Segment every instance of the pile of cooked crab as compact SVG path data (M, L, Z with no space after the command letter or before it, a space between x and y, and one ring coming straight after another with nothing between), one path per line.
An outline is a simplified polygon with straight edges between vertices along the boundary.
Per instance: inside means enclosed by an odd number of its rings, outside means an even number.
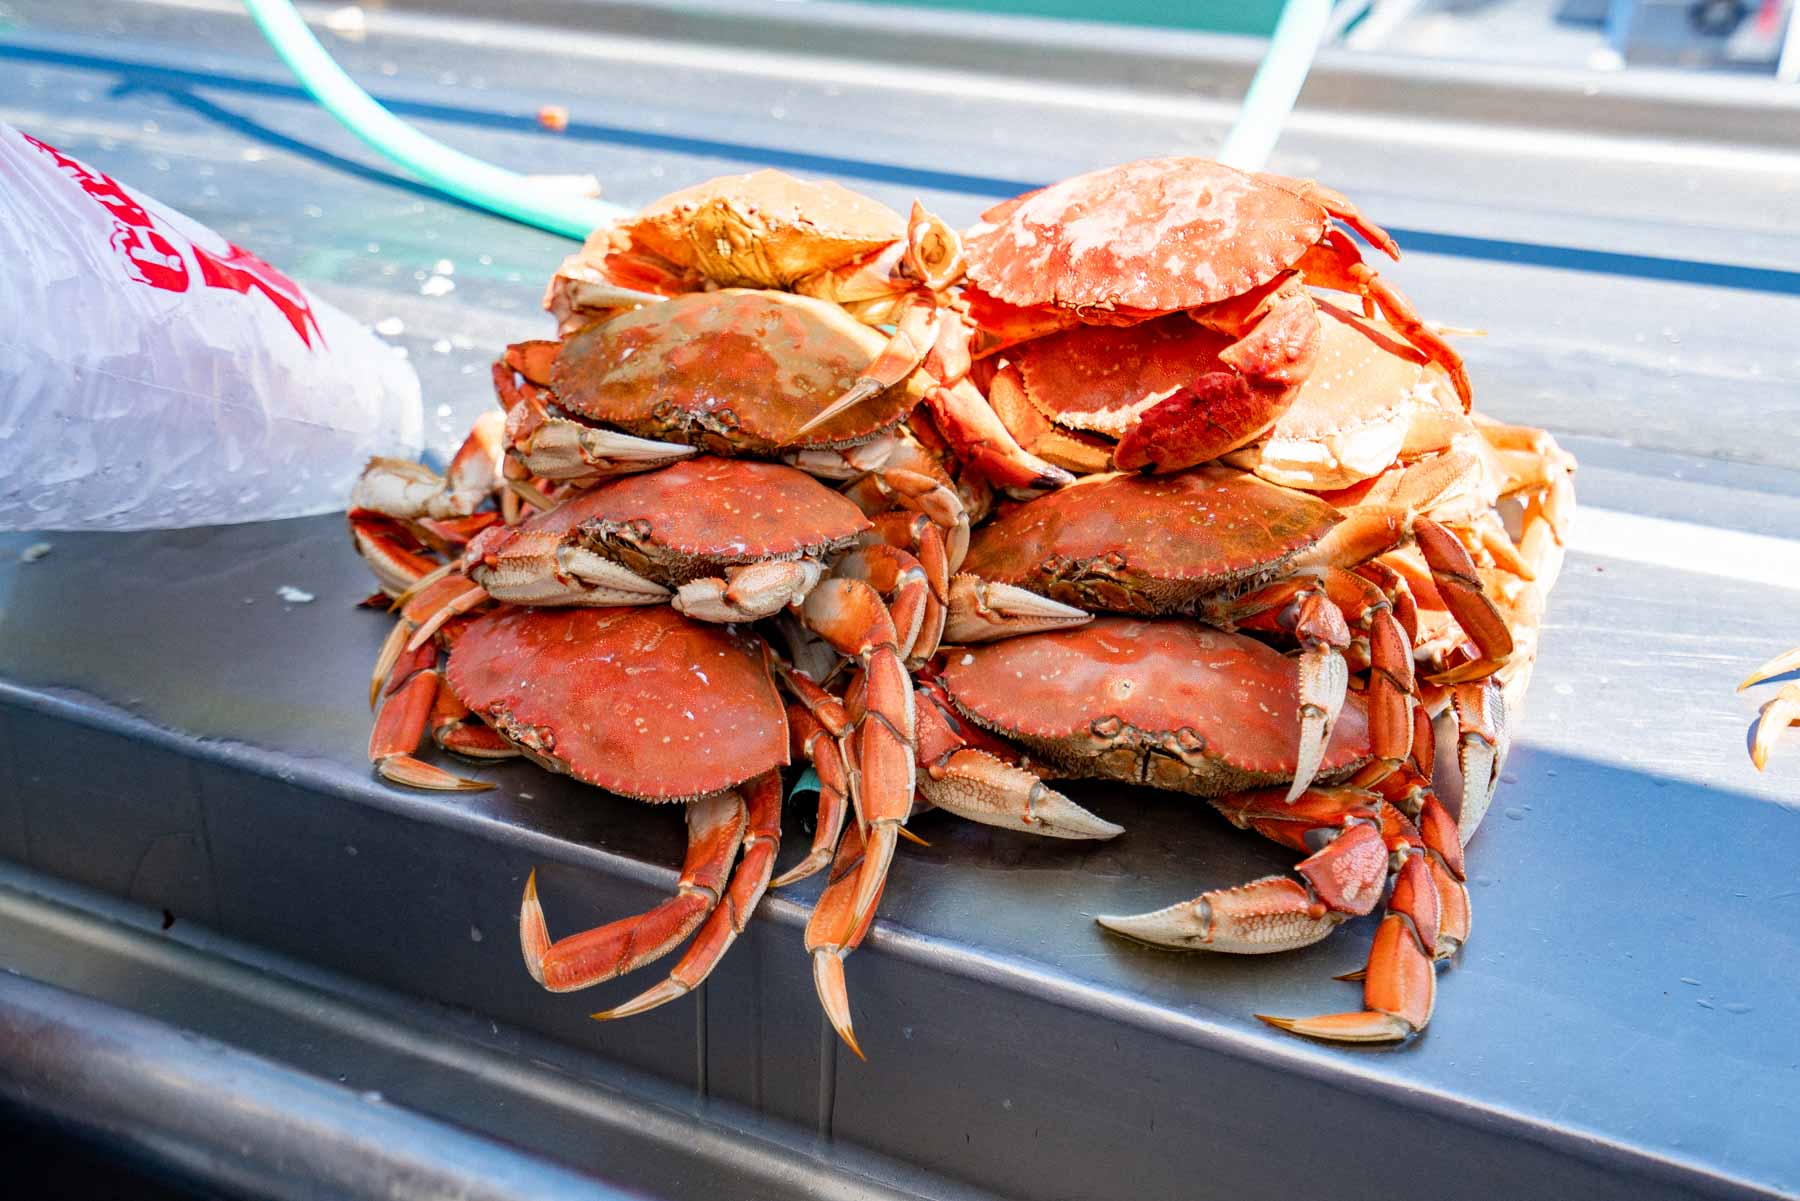
M373 674L371 759L382 778L419 789L478 789L421 748L477 760L521 756L613 794L685 809L689 846L674 895L649 911L554 939L531 877L519 915L525 967L549 991L581 990L687 948L660 983L595 1017L635 1014L692 992L724 955L767 889L828 872L804 936L824 1012L855 1049L844 961L868 933L910 815L933 805L965 819L1052 838L1108 840L1125 832L1058 790L1064 780L1116 780L1202 797L1229 820L1302 855L1293 870L1100 924L1117 935L1161 946L1252 955L1303 947L1381 908L1355 1011L1268 1023L1322 1040L1398 1041L1425 1028L1434 1006L1436 970L1470 935L1463 848L1495 791L1573 503L1572 460L1543 432L1478 416L1461 356L1365 258L1398 255L1391 237L1328 187L1192 158L1163 158L1094 171L996 205L963 234L916 204L904 215L848 189L767 172L704 182L598 231L554 273L545 302L559 336L508 346L492 370L500 407L484 415L442 475L412 462L372 460L348 514L355 542L399 616ZM810 848L778 877L785 784L810 765L819 795Z

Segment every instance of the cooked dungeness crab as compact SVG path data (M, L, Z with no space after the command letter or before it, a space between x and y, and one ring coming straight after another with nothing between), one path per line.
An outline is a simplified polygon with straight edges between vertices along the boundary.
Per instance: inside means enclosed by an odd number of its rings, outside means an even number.
M1489 675L1511 651L1511 637L1461 544L1435 522L1401 508L1368 506L1343 512L1307 493L1281 488L1232 468L1210 465L1165 475L1099 475L1014 508L978 530L961 573L953 580L946 642L967 643L1082 622L1088 610L1146 614L1190 614L1219 629L1245 629L1297 642L1301 705L1290 793L1297 798L1319 769L1348 685L1347 652L1371 671L1366 705L1374 753L1390 765L1406 760L1415 729L1412 639L1397 619L1386 575L1358 568L1409 539L1423 552L1436 590L1480 654L1436 682L1446 685Z
M1134 939L1170 947L1240 953L1271 953L1317 943L1346 919L1373 911L1391 875L1395 883L1367 960L1363 1011L1302 1019L1262 1018L1287 1030L1339 1041L1392 1041L1425 1028L1435 1003L1435 960L1451 955L1469 935L1469 906L1456 823L1432 791L1429 738L1400 765L1385 763L1374 746L1362 694L1351 694L1317 764L1317 781L1292 797L1283 786L1300 767L1300 711L1305 707L1297 663L1258 641L1182 620L1105 617L1079 628L1034 634L946 653L937 680L957 714L1025 748L1045 776L1118 779L1205 797L1235 823L1309 855L1291 876L1273 876L1206 894L1150 914L1098 918L1103 926ZM1497 772L1505 730L1469 726L1471 779ZM1492 697L1490 684L1459 685L1475 710Z
M968 307L977 358L1006 351L1005 385L1081 450L1083 466L1105 451L1113 468L1172 470L1215 458L1255 439L1289 406L1320 355L1321 331L1310 286L1356 293L1370 312L1379 310L1398 334L1444 371L1466 407L1470 390L1460 358L1395 289L1364 264L1350 239L1331 223L1349 225L1390 256L1398 257L1393 241L1340 195L1313 182L1242 172L1205 159L1179 157L1139 161L1074 177L993 207L966 237Z
M802 181L774 169L718 178L667 195L635 215L594 231L581 252L567 259L552 280L544 301L565 335L596 318L683 292L736 287L788 291L834 303L865 324L893 326L893 332L855 389L856 398L870 397L903 379L925 361L939 335L943 291L962 277L961 241L953 229L915 202L908 218L874 200L827 181Z

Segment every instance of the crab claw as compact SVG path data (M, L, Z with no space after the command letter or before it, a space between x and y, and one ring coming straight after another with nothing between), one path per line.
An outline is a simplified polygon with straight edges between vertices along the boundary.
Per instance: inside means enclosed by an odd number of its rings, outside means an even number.
M943 641L950 644L983 642L1011 636L1084 624L1092 620L1092 615L1083 610L1012 585L987 581L971 574L960 573L952 578Z
M1095 919L1100 926L1133 940L1164 947L1248 954L1275 953L1313 944L1327 936L1340 921L1300 883L1287 877L1271 876L1232 888L1215 890L1157 911L1125 916L1097 915Z
M1348 627L1341 610L1321 591L1307 593L1301 600L1296 630L1305 648L1298 660L1298 694L1301 724L1294 778L1286 798L1291 804L1307 790L1320 767L1336 720L1344 704L1348 685L1348 666L1341 651L1350 641Z
M1768 754L1779 734L1792 724L1800 724L1800 684L1791 683L1783 686L1776 696L1762 708L1751 749L1752 760L1758 770L1765 770Z
M1796 647L1767 661L1748 676L1738 686L1739 692L1755 685L1775 677L1800 670L1800 647Z
M937 807L969 820L1006 829L1025 829L1040 836L1067 839L1110 839L1122 833L1124 828L1095 815L1022 768L980 750L965 748L930 766L919 782L920 791Z
M1365 1011L1293 1019L1257 1014L1259 1019L1280 1029L1323 1040L1346 1042L1388 1042L1402 1040L1427 1026L1435 1003L1434 956L1439 924L1437 892L1422 854L1410 853L1397 876L1386 914L1377 930L1363 977Z

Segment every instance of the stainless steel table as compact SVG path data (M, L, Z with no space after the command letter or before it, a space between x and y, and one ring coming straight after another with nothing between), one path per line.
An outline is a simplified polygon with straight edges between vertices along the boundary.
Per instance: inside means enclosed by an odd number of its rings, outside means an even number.
M1464 343L1485 409L1552 428L1582 459L1583 524L1550 610L1536 682L1499 801L1470 850L1477 925L1425 1036L1398 1050L1325 1048L1261 1028L1251 1011L1311 1012L1355 1003L1331 976L1360 962L1367 922L1305 953L1261 961L1179 956L1122 945L1087 915L1141 909L1278 867L1285 858L1181 800L1100 788L1083 795L1129 833L1106 847L1045 844L930 814L897 865L877 929L848 972L867 1064L842 1055L816 1012L798 933L813 887L773 896L702 994L633 1021L601 1026L584 1015L643 983L553 998L523 976L511 930L525 871L538 866L553 921L625 913L671 886L682 840L676 818L520 766L493 769L495 792L448 799L385 787L365 767L363 685L385 622L349 606L369 586L334 518L131 536L49 534L50 555L20 563L29 535L0 538L0 962L35 983L0 975L0 1031L66 989L97 1030L164 1048L170 1027L214 1040L324 1108L367 1092L469 1156L503 1153L658 1196L1381 1197L1800 1195L1800 744L1758 777L1743 752L1756 701L1731 694L1746 668L1800 636L1800 425L1800 112L1792 95L1738 81L1633 74L1595 79L1338 55L1323 61L1273 166L1330 180L1394 230L1410 253L1393 276L1435 318L1488 332ZM766 165L832 176L898 203L916 194L958 223L1019 188L1109 160L1216 145L1255 48L1217 39L810 4L756 14L742 5L530 0L503 19L402 5L369 11L366 40L329 39L343 63L403 115L475 154L537 171L594 171L627 204L716 172ZM10 3L0 34L0 116L195 214L368 321L400 317L442 452L486 404L485 362L502 343L546 331L537 296L567 244L448 203L397 177L307 102L229 3ZM18 1105L25 1061L0 1037L0 1096ZM426 298L418 284L440 258L456 264L452 294ZM570 105L569 132L549 135L532 118L546 101ZM203 1165L192 1127L156 1147ZM97 1097L72 1093L51 1109L75 1123ZM282 604L282 584L316 594L312 604Z

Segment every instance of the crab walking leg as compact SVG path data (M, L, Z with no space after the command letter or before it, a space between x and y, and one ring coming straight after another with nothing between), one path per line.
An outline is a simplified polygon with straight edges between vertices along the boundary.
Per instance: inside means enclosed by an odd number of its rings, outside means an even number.
M675 895L649 911L600 926L552 942L537 892L534 869L527 881L520 916L521 948L529 974L549 991L564 992L585 988L628 972L661 957L687 938L719 903L748 820L744 800L735 790L724 790L687 804L688 850Z
M935 654L943 637L948 612L950 567L943 531L925 514L897 511L878 515L873 520L869 538L879 540L869 544L890 547L903 552L915 562L923 575L927 590L919 634L908 656L908 667L915 667ZM841 560L836 573L846 574Z
M783 887L810 877L829 863L840 838L849 809L849 774L839 740L804 704L792 704L787 708L793 755L805 757L812 765L819 781L819 804L813 842L807 856L773 882L773 887ZM848 722L846 717L843 724L847 732Z
M924 797L939 808L978 823L1062 839L1109 839L1123 832L1123 827L1098 817L1048 785L1031 772L996 753L1004 748L963 723L935 684L920 683L917 692L919 788ZM970 745L979 739L985 746Z
M856 660L864 672L864 713L855 730L852 784L861 824L867 827L867 843L852 904L854 922L861 925L872 912L891 863L899 830L911 812L916 784L915 767L916 728L913 687L900 655L893 621L875 590L863 581L832 578L821 583L808 598L802 612L803 620L841 653Z
M865 840L861 825L849 822L834 856L827 885L815 906L805 930L805 948L812 958L815 989L822 1008L838 1035L860 1059L865 1057L855 1038L842 960L861 943L873 921L874 905L859 915L854 901L866 873ZM885 875L876 882L876 901L885 882Z
M973 383L965 378L953 384L932 386L925 394L926 407L958 458L999 487L1033 489L1058 487L1074 482L1074 475L1023 449Z
M349 505L353 509L367 509L397 518L445 518L471 515L500 485L500 462L505 446L505 414L491 410L479 416L442 477L419 463L378 457L371 459L354 487Z
M415 537L395 520L372 510L352 508L347 516L353 540L358 553L375 576L381 590L391 596L403 593L438 568L438 564L420 552Z
M622 1004L590 1015L594 1020L605 1021L639 1014L685 995L701 985L745 927L768 886L779 847L782 788L779 773L770 772L745 785L749 795L748 814L741 845L741 856L719 903L707 917L691 945L664 981Z
M1800 685L1790 683L1783 686L1774 697L1762 707L1752 744L1751 755L1754 764L1758 770L1765 770L1768 755L1780 733L1791 725L1800 724Z
M1383 316L1408 342L1448 374L1466 413L1472 405L1472 387L1462 358L1446 340L1423 321L1409 300L1364 263L1353 242L1339 230L1329 230L1322 241L1305 252L1298 265L1309 285L1354 294L1378 306Z
M1370 913L1379 900L1387 877L1389 852L1380 827L1379 798L1358 788L1308 788L1290 805L1281 789L1266 789L1215 799L1212 803L1232 821L1298 850L1318 849L1294 868L1300 879L1273 875L1234 888L1211 890L1191 900L1141 915L1096 917L1101 926L1132 939L1161 946L1249 954L1282 952L1318 942L1349 917Z
M383 779L406 786L443 791L479 791L494 787L490 783L462 778L414 757L433 719L442 687L442 677L437 664L438 648L432 643L402 654L394 665L386 697L372 730L368 750L369 759Z
M898 649L909 667L915 667L935 653L938 632L931 633L928 646L921 648L920 641L925 632L928 613L934 601L924 568L915 557L903 550L885 543L877 543L855 549L843 555L833 567L833 575L839 578L860 580L870 585L885 603L896 630ZM936 619L941 628L941 610Z
M1293 561L1295 570L1358 566L1402 544L1410 534L1426 564L1430 576L1407 580L1413 591L1429 588L1428 600L1439 599L1475 647L1476 658L1434 678L1436 684L1452 684L1491 675L1513 651L1513 639L1503 616L1484 591L1477 568L1463 545L1445 527L1402 506L1373 505L1349 510L1346 519ZM1406 568L1406 556L1396 556L1388 566Z
M1352 228L1371 244L1391 259L1398 261L1400 254L1396 242L1383 228L1364 216L1353 202L1337 191L1310 179L1300 179L1267 172L1255 172L1254 176L1258 181L1288 192L1320 206L1333 218Z
M1440 914L1437 889L1423 854L1402 850L1396 853L1404 857L1384 915L1372 943L1363 977L1365 1010L1296 1019L1257 1014L1258 1019L1284 1030L1329 1041L1354 1042L1397 1042L1423 1029L1429 1022L1435 1003L1435 951L1439 935Z
M1411 823L1410 831L1394 822L1384 823L1389 841L1393 847L1397 838L1405 838L1410 845L1421 846L1437 893L1440 917L1436 959L1449 959L1468 939L1471 926L1471 904L1467 889L1463 848L1454 818L1434 793L1415 761L1375 783L1373 790L1387 802L1386 813L1396 813Z
M895 329L888 342L845 392L794 431L798 437L825 424L840 414L900 384L919 368L936 343L943 311L930 293L914 293L903 300L892 318Z
M1491 675L1513 651L1513 637L1496 605L1485 594L1476 566L1461 542L1440 525L1422 516L1412 520L1412 535L1431 572L1432 582L1446 607L1473 644L1479 656L1471 662L1438 675L1434 681L1441 684L1457 684Z
M1371 673L1366 695L1372 752L1390 770L1408 756L1414 727L1411 709L1416 691L1410 643L1395 618L1391 602L1378 586L1358 574L1327 566L1317 572L1278 581L1223 605L1207 606L1208 621L1236 629L1265 630L1296 636L1301 640L1302 739L1294 786L1295 796L1311 782L1343 702L1330 658L1341 659L1355 629L1367 630L1367 658ZM1348 682L1348 663L1343 664L1344 689Z
M1742 691L1777 676L1800 670L1800 647L1796 647L1770 659L1755 670L1739 684L1737 690Z

